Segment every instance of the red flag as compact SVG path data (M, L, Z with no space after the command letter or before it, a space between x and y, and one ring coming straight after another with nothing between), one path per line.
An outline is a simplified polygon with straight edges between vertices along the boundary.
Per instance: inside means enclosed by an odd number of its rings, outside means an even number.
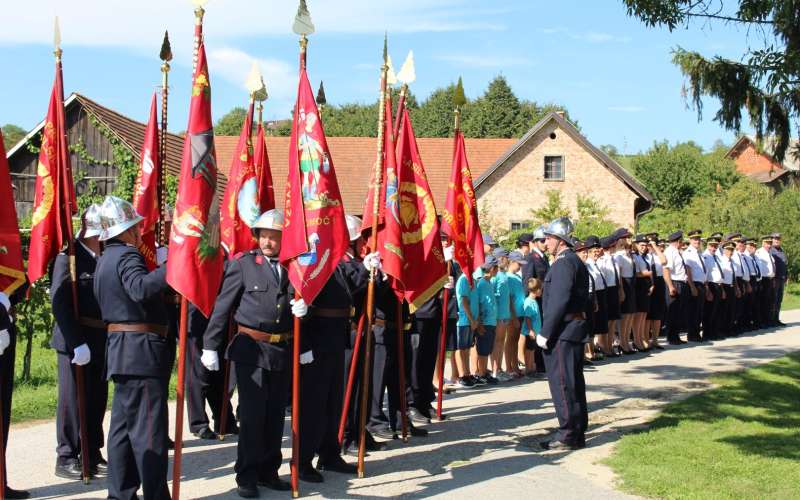
M393 136L392 116L391 111L392 107L391 98L387 95L385 104L384 137L384 173L381 187L383 204L380 208L382 225L378 233L378 248L381 253L382 263L382 270L389 276L392 286L399 298L403 297L404 290L405 258L403 244L403 229L401 225L401 210L398 173L395 152L395 144Z
M240 132L240 136L231 165L226 188L223 199L220 217L221 238L230 256L255 248L257 243L253 236L250 228L262 213L259 202L257 178L253 158L253 151L251 135L254 106L252 102Z
M142 148L139 171L134 188L133 199L133 206L137 213L145 219L141 222L142 240L139 250L144 257L148 268L152 270L157 267L156 256L157 223L160 216L160 209L158 201L158 182L161 167L160 160L156 94L154 93L152 98L149 122L146 129Z
M473 283L472 274L485 260L481 230L479 224L477 206L471 174L466 154L463 135L460 130L456 130L452 171L447 194L446 203L442 219L442 230L447 234L454 244L454 257L468 278L471 287Z
M306 303L312 303L335 269L350 244L345 221L345 214L333 164L312 90L305 69L301 68L290 143L288 176L285 195L285 221L283 229L280 257L281 264L289 270L288 277Z
M438 292L447 281L447 270L441 244L440 229L433 197L419 152L408 111L403 109L398 141L399 217L402 227L402 251L404 259L404 269L403 284L405 288L405 298L413 310L420 306Z
M0 292L10 295L25 282L25 275L22 254L20 234L9 168L4 147L2 132L0 130L0 211L3 215L0 219Z
M220 249L219 218L219 207L215 192L217 184L217 167L211 111L211 91L204 43L200 42L190 104L189 122L186 134L177 196L169 245L169 258L167 266L167 283L196 306L207 318L210 314L222 279L223 255Z
M264 129L262 123L258 123L257 138L254 155L255 169L258 180L258 187L259 205L262 213L268 210L275 208L275 202L272 175L266 145Z
M33 283L47 273L47 269L51 261L73 236L69 232L70 223L69 219L77 209L67 146L63 101L63 86L60 60L56 67L56 74L47 114L42 132L42 140L37 167L37 176L35 184L34 203L31 226L31 239L28 262L28 278Z

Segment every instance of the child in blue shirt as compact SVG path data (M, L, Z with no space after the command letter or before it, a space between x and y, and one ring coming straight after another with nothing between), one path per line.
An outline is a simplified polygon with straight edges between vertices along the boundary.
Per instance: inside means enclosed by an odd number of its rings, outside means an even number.
M536 368L533 353L536 342L535 335L541 331L542 321L537 298L541 296L541 290L542 286L541 281L535 278L529 278L527 284L528 296L524 302L524 314L522 320L521 336L519 342L519 349L525 361L526 373L529 377L533 377L536 373Z
M480 303L476 283L471 288L466 274L462 273L456 282L455 289L458 310L458 314L454 348L455 352L453 356L460 376L457 385L463 388L469 388L475 386L475 379L471 374L469 360L469 352L474 343L475 331L480 327Z
M505 249L499 248L492 255L497 259L498 269L491 278L495 296L497 309L497 319L495 331L495 343L491 355L492 366L495 378L501 381L506 381L512 378L509 374L515 367L511 365L510 359L506 359L506 373L502 369L503 358L506 351L506 341L508 330L512 317L510 292L507 273L508 259L508 253Z
M524 374L519 367L519 363L524 361L524 349L519 349L521 328L524 314L524 303L527 293L522 280L521 268L527 261L520 251L514 251L509 254L507 275L510 300L511 320L508 325L505 345L506 367L513 378L521 378Z
M476 270L474 277L480 308L480 329L476 332L475 343L475 349L473 349L472 359L478 385L496 384L497 380L489 374L488 367L489 357L494 349L497 320L497 304L494 286L491 281L497 270L497 261L491 255L482 266Z

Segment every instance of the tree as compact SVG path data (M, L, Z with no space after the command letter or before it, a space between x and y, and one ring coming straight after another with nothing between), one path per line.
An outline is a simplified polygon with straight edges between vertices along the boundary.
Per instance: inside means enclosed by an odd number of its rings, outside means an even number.
M760 46L750 47L736 61L719 56L706 57L697 52L678 47L673 50L673 61L689 81L686 91L698 113L698 118L702 120L703 96L711 96L720 101L720 108L714 119L729 130L740 131L744 110L760 141L765 136L774 136L774 147L771 153L782 162L789 147L791 134L791 122L800 118L800 59L797 55L800 48L800 17L795 0L642 0L623 0L629 15L637 18L650 27L660 26L672 31L679 27L689 27L692 21L698 21L709 27L720 23L738 26L757 35L761 40ZM800 157L800 144L791 153Z
M243 107L235 107L220 118L214 126L214 131L215 135L234 136L239 136L247 113L247 110Z
M17 144L27 133L24 129L16 125L12 124L7 124L2 127L2 132L4 140L4 146L7 151Z
M453 116L454 109L453 98L455 91L455 83L435 90L416 110L412 112L411 117L414 124L415 131L418 137L451 137L453 134L454 120ZM462 118L466 113L469 103L462 110Z
M473 103L473 112L464 123L464 129L466 134L473 137L502 138L516 137L521 122L524 118L521 112L522 108L519 100L504 77L500 74L491 82L482 96Z
M569 210L563 203L563 196L561 191L553 189L546 192L546 202L538 208L531 211L534 218L535 225L546 224L557 218L570 215Z

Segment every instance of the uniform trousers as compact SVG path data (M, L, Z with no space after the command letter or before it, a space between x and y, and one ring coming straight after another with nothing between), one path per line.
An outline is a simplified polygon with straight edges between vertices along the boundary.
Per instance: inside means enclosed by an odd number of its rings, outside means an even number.
M285 416L285 407L290 389L291 375L289 370L270 371L253 365L234 363L238 386L240 427L235 468L237 485L256 486L258 479L267 479L277 474L282 461L281 446Z
M723 337L728 336L734 333L735 315L735 310L737 299L735 295L735 289L733 285L723 284L722 287L724 298L721 299L719 314L719 321L718 336Z
M10 338L10 344L0 356L0 401L2 401L3 453L5 452L7 445L9 434L14 377L15 357L16 335L12 329L15 328L13 324L9 330ZM7 477L7 467L6 468L6 475ZM8 459L5 463L8 464ZM6 477L6 484L8 484Z
M219 432L221 409L223 404L224 388L224 370L211 371L205 368L201 362L202 348L202 339L188 339L187 346L186 365L187 379L186 383L187 401L187 410L190 432L196 433L209 426L209 419L206 410L206 400L210 408L214 424L214 431ZM228 414L225 433L229 432L235 425L235 418L231 409L231 405L227 403L226 408ZM224 359L224 346L218 353L220 359Z
M759 316L760 306L761 281L751 277L751 284L752 292L750 296L749 305L750 326L752 330L756 330L760 328L760 320Z
M350 400L348 408L344 438L344 443L357 442L360 438L360 413L362 392L361 391L363 376L364 350L366 349L366 337L362 337L359 351L359 355L356 364L353 368L355 372ZM351 368L353 351L356 339L356 331L353 327L350 337L350 343L345 351L344 360L344 374L343 385L345 389ZM374 362L374 356L371 352L371 357ZM375 347L373 342L373 353ZM369 388L367 393L371 394ZM369 413L369 406L367 410Z
M167 475L168 463L167 440L168 419L167 412L167 397L168 377L147 377L123 375L113 375L112 379L114 383L114 393L108 440L108 498L122 500L135 499L140 485L142 486L144 498L150 500L170 499L170 494L167 485Z
M414 406L426 415L432 403L436 398L433 388L433 375L435 371L439 344L441 325L441 319L425 318L416 318L416 324L415 333L410 336L411 345L410 374L410 384Z
M746 281L742 278L736 278L736 282L740 292L740 297L737 298L733 313L734 319L734 331L737 333L742 333L748 330L747 321L749 295L748 295L746 290L748 281Z
M719 339L723 338L721 331L721 318L720 314L722 299L722 289L721 284L710 282L707 285L707 291L710 292L711 300L706 300L703 309L703 339L708 340Z
M772 322L774 305L775 300L774 299L775 295L774 278L762 277L760 284L760 290L758 304L759 320L759 324L761 328L770 326Z
M338 441L338 426L342 409L344 390L344 360L343 351L329 351L327 352L314 352L314 362L300 366L300 389L301 393L300 424L302 435L300 442L300 467L310 466L315 454L319 454L322 464L340 455L340 447Z
M685 326L687 305L692 298L690 290L686 283L682 281L672 281L676 291L676 296L669 298L667 313L667 340L670 342L675 342L680 340L680 333Z
M774 294L774 301L772 309L772 323L777 323L778 322L784 294L785 283L784 279L775 278L773 282Z
M697 341L701 340L700 330L703 319L703 311L706 299L706 284L702 282L693 282L698 292L696 297L689 294L687 313L687 323L688 339Z
M588 426L588 412L586 396L586 390L583 369L584 343L561 341L557 341L553 348L544 351L544 357L547 368L548 382L559 426L555 439L571 445L583 445L585 441L585 433Z
M544 350L539 347L537 343L534 346L534 361L537 373L544 373L547 371L546 364L544 357ZM536 298L540 313L543 315L543 309L542 296Z
M372 431L384 428L388 425L393 429L397 430L400 405L400 398L398 354L398 346L396 324L386 322L386 326L375 325L373 331L375 335L375 344L371 401L368 423L368 429ZM388 401L389 417L383 412L384 391L387 391ZM410 342L406 341L403 347L409 347ZM405 360L409 359L407 350ZM410 335L404 335L404 340Z
M68 354L59 352L57 356L58 378L58 395L56 419L57 449L58 463L63 465L70 459L78 459L81 452L79 415L76 376L77 366L71 363L71 358ZM91 362L83 366L84 374L84 396L86 408L86 425L90 466L101 458L101 450L104 444L103 420L105 415L108 399L108 382L105 376L105 350L98 347L91 350Z

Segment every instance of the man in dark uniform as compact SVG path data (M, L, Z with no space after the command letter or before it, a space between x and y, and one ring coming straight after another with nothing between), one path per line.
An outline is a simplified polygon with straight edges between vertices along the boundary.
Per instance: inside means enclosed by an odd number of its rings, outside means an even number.
M90 206L84 214L81 232L74 242L76 268L79 317L75 318L68 255L62 252L56 258L52 269L50 292L54 323L51 347L57 352L58 378L58 397L56 418L57 452L55 475L63 478L78 480L82 478L80 431L76 374L72 365L82 366L84 373L84 391L90 472L94 475L106 475L108 466L100 453L104 443L103 423L108 397L108 383L105 377L106 331L93 290L94 275L101 249L99 238L101 231L100 206L95 204Z
M541 225L533 232L531 246L531 250L528 259L530 264L527 268L530 275L526 274L525 267L523 269L523 283L527 283L527 279L532 277L537 279L543 283L550 267L550 263L546 253L544 225ZM538 344L534 346L534 361L537 373L546 373L546 364L544 360L542 348ZM541 296L536 299L539 306L539 310L544 314L542 306L542 298Z
M138 248L141 242L140 224L142 217L136 213L130 203L115 197L107 196L100 210L104 228L100 238L105 244L103 253L98 261L94 281L94 293L108 332L106 356L107 375L114 383L114 394L108 440L109 474L108 499L134 499L140 484L146 499L163 499L171 497L167 485L167 404L170 361L170 350L166 339L168 318L162 295L166 287L166 269L162 266L149 273L144 259Z
M588 424L588 415L583 365L584 342L588 339L591 332L588 319L592 308L589 290L589 274L584 264L572 249L573 245L571 234L574 226L568 218L559 218L550 223L545 231L547 250L556 259L545 278L543 296L543 320L541 333L536 336L537 344L544 349L549 385L559 425L559 429L553 439L542 443L543 448L553 450L570 450L585 447L585 434Z
M235 468L238 493L243 498L259 497L258 485L281 491L288 491L292 486L278 477L278 470L282 462L281 445L286 407L291 381L291 362L292 312L301 317L306 313L300 307L295 312L290 302L295 292L278 261L284 217L282 211L275 209L263 213L251 228L257 237L259 248L237 256L227 264L224 279L203 339L202 363L209 371L218 371L220 367L218 352L226 345L229 317L232 312L237 333L227 347L226 356L234 365L238 387L240 428Z
M772 233L772 246L769 253L773 257L775 269L775 275L773 283L774 295L774 299L773 312L771 320L774 326L786 326L779 318L785 288L788 278L788 258L781 246L781 233Z
M15 352L17 334L12 315L12 310L14 306L24 299L28 287L27 283L13 292L10 297L0 290L0 399L2 403L2 417L3 435L2 452L7 459L6 451L9 435L13 388L14 380ZM8 486L7 467L6 467L5 490L3 499L22 499L29 498L30 494L25 490L16 490ZM6 466L9 461L5 460Z

